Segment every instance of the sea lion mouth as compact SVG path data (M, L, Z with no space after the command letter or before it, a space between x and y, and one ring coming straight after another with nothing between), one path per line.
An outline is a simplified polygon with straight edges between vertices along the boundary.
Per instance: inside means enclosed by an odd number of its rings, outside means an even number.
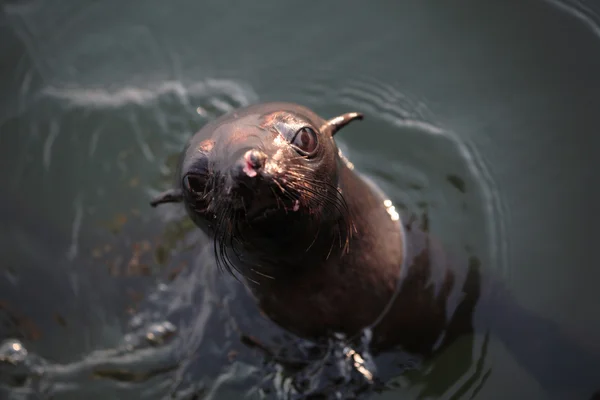
M278 174L265 173L262 169L257 171L251 176L247 174L244 168L239 167L226 175L220 190L220 202L226 201L236 214L248 222L266 220L274 216L285 215L299 211L302 198L302 194L292 189L293 181L291 177L282 173Z
M285 200L278 199L277 203L250 210L246 215L246 219L250 222L263 222L277 216L283 216L292 215L300 209L300 204L299 200Z
M311 175L311 168L287 164L280 174L264 174L258 171L256 176L247 179L240 174L221 174L213 177L207 195L210 212L205 218L210 221L210 229L218 268L234 273L236 271L246 276L250 271L241 266L252 257L243 260L238 259L239 254L258 254L263 266L278 258L294 259L305 256L313 246L327 246L329 250L339 246L341 252L347 252L355 228L348 208L340 189L332 182Z
M264 222L268 220L272 217L282 212L280 209L266 207L259 210L253 211L246 215L246 219L251 223L259 223Z

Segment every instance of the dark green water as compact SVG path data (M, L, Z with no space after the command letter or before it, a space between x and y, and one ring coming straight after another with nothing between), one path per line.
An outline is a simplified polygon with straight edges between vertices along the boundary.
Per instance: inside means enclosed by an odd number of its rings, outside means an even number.
M475 253L485 267L503 278L524 306L569 328L580 341L600 349L600 271L593 259L594 216L600 103L600 6L590 1L333 1L308 3L296 1L29 1L4 1L0 7L0 239L0 340L19 339L28 351L27 362L0 368L0 398L62 399L257 398L260 387L286 389L276 367L263 365L263 356L240 343L239 332L267 339L283 334L261 317L239 283L215 270L209 254L192 245L204 241L177 207L149 208L149 196L169 186L174 160L187 139L207 121L237 107L263 101L281 100L302 103L326 117L349 111L364 112L366 119L345 129L338 141L357 168L373 177L399 205L414 210L427 206L433 232L453 251ZM588 398L600 382L559 395L546 392L492 336L487 347L482 335L475 335L471 359L463 342L448 350L436 375L414 374L392 379L399 387L371 397L388 399L445 398L509 399ZM117 350L140 339L150 324L170 321L178 331L164 343Z

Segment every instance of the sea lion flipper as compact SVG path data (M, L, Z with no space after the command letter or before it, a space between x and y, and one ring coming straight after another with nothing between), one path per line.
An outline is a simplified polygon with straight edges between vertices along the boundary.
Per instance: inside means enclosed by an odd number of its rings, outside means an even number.
M364 118L363 114L356 112L349 113L343 114L327 121L321 129L323 131L329 131L330 135L334 136L337 131L338 131L349 123L355 120L361 120Z
M152 199L150 203L151 207L156 207L157 205L165 203L169 203L182 202L183 200L183 194L181 189L170 189L161 193Z

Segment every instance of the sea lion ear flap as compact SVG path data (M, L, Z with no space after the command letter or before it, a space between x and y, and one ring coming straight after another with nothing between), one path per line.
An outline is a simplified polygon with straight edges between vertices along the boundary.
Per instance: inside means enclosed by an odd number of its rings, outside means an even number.
M170 189L163 192L158 195L151 200L150 204L153 208L161 204L168 203L178 203L183 201L183 193L181 189Z
M337 131L338 131L349 123L355 120L361 120L364 118L363 114L356 112L348 113L336 117L326 122L321 128L321 132L329 132L331 136L334 136Z

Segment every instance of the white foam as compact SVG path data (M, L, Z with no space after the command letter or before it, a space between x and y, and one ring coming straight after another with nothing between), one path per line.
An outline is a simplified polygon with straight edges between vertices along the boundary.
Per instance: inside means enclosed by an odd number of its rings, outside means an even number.
M166 95L176 95L182 102L187 103L189 98L224 94L229 96L241 106L249 105L258 97L249 87L230 80L208 79L207 80L194 82L190 84L185 84L178 80L166 81L151 83L145 86L126 85L114 90L100 87L91 87L71 85L60 86L49 86L42 90L42 94L51 97L66 101L75 106L102 108L118 108L130 104L143 105L153 102Z

